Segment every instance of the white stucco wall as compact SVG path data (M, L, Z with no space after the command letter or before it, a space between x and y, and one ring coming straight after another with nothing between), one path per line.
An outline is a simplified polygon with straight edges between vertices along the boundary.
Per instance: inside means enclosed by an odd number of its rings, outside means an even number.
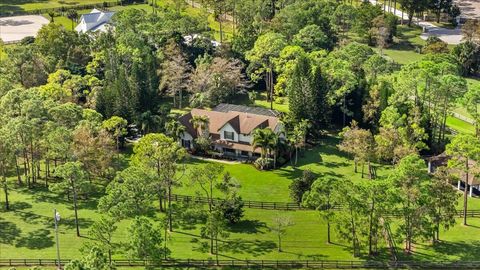
M285 138L285 134L281 132L285 131L284 130L284 126L283 124L279 122L275 128L274 132L277 134L282 133L279 135L281 136L279 137L284 139Z
M181 139L193 141L193 137L187 132L183 132L182 137L181 135Z
M234 136L234 140L228 140L231 141L238 142L239 137L237 133L229 123L227 123L220 129L219 134L220 132L220 137L222 140L226 140L224 136L224 131L233 132Z
M246 142L251 144L252 143L252 139L251 135L249 135L239 134L239 141L242 142Z

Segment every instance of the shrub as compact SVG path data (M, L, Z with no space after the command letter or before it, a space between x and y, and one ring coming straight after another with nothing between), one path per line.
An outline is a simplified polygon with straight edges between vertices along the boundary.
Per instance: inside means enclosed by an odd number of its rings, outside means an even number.
M244 209L243 211L244 203L242 199L242 198L235 193L232 193L226 200L222 202L220 206L224 217L230 224L234 224L239 222L243 216L244 214Z
M304 170L302 176L298 178L294 179L294 180L290 185L289 187L290 191L290 195L293 200L299 204L302 200L303 194L311 189L311 186L317 177L312 171L308 170Z
M435 54L444 53L449 53L448 44L443 41L439 38L435 36L429 36L427 40L425 45L422 50L422 53L426 54L431 53Z
M258 169L262 170L270 168L273 166L273 159L271 158L258 158L254 163L255 167Z

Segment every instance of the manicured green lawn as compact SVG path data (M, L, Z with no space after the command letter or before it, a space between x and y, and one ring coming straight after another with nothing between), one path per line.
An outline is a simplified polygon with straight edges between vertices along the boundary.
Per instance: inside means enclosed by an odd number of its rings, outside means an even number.
M393 45L383 50L384 54L390 58L394 61L400 64L407 64L421 59L423 56L422 54L418 53L418 49L422 47L426 42L420 38L420 35L422 30L418 27L413 26L409 27L405 25L399 25L397 32L397 37Z
M246 209L243 221L236 225L229 227L229 237L221 239L220 259L300 259L347 260L364 259L367 257L355 258L351 255L349 244L338 240L338 236L334 233L332 239L334 244L326 244L326 226L315 211L278 211ZM0 212L0 259L15 258L56 258L52 216L54 207L62 214L59 230L61 253L62 258L78 258L81 254L79 250L84 242L88 241L87 227L100 216L95 210L95 200L89 203L81 203L79 213L83 237L76 237L73 222L73 211L69 203L41 189L30 190L17 189L11 193L13 212ZM469 227L457 225L449 231L441 233L442 242L432 247L429 243L416 244L413 258L401 255L404 260L439 260L480 259L480 252L476 247L480 242L480 219L469 218ZM172 258L214 259L205 247L206 240L200 237L200 225L182 221L168 237L168 245L172 252ZM278 215L289 216L295 224L287 229L287 235L282 239L284 252L278 252L276 236L270 229L273 218ZM130 239L126 230L130 220L125 220L118 224L118 228L114 236L114 242L120 244ZM118 259L126 257L120 253L113 257ZM387 257L386 251L382 248L382 259ZM402 243L397 243L400 251ZM456 220L459 225L461 220Z
M79 250L84 242L88 241L88 228L100 216L95 207L101 194L93 196L88 200L80 202L79 209L82 238L75 237L74 213L70 202L40 187L31 190L16 187L12 176L10 183L11 189L10 199L13 211L7 212L0 209L0 259L13 258L55 258L55 250L52 217L54 207L61 213L60 238L61 258L77 258L80 254ZM331 259L353 260L348 243L339 242L339 236L333 235L334 244L326 244L326 226L315 211L279 211L246 209L243 221L229 228L230 236L222 241L220 250L222 259ZM338 151L335 146L339 142L333 137L326 137L321 145L308 150L300 160L297 168L289 165L274 171L262 172L256 170L253 166L245 164L235 165L225 165L225 169L231 173L242 185L240 193L244 199L268 201L289 201L287 185L305 169L310 169L321 177L331 176L336 177L348 177L361 182L360 174L354 174L352 161ZM433 248L429 244L419 245L413 258L418 259L430 258L455 260L463 257L467 251L473 260L480 257L473 249L480 239L480 219L470 219L471 227L456 226L450 231L440 236L447 241ZM188 221L178 222L175 232L170 234L168 244L172 251L172 258L188 258L207 259L212 257L205 248L205 240L200 237L200 225ZM269 228L275 215L286 215L291 217L295 224L289 228L283 242L284 252L278 253L276 236ZM119 244L129 239L127 231L130 220L124 220L118 224L118 229L114 236L114 241ZM185 186L176 189L174 193L193 194L197 188L187 185L189 181L185 179ZM206 162L192 159L187 166L199 166ZM480 204L477 199L471 199L471 209ZM387 174L386 169L379 168L378 173L382 177ZM125 254L119 253L114 258L125 258ZM0 196L0 204L3 204L4 196ZM153 218L157 219L161 215L155 214ZM382 258L388 257L384 250Z
M361 181L361 173L354 173L353 163L350 159L337 149L338 139L333 137L326 137L319 146L314 147L302 153L298 163L296 167L289 163L278 169L270 171L260 171L250 164L223 164L225 168L241 185L239 192L245 200L268 201L285 202L290 200L288 187L292 180L300 176L304 170L308 169L315 173L320 177L335 177L348 178L357 181ZM185 195L193 195L199 190L195 187L188 185L189 182L185 176L184 185L174 192ZM387 175L387 168L376 165L378 166L377 173L380 177ZM200 166L206 162L195 159L191 159L190 164L194 166Z
M221 248L221 258L254 259L295 259L299 258L348 259L353 259L347 247L341 244L331 245L326 245L325 224L319 222L318 214L313 211L294 211L284 212L246 209L243 221L229 229L230 236ZM11 193L13 211L7 212L1 212L0 223L0 232L2 236L0 240L0 259L13 258L55 258L55 251L53 225L51 216L55 207L61 213L62 217L60 224L60 245L62 258L74 258L80 256L79 249L88 239L87 228L100 216L95 210L95 202L81 204L79 214L83 237L76 237L73 222L73 212L69 203L43 190L33 190L17 189ZM177 228L174 233L170 234L168 243L172 251L172 256L176 258L212 258L202 245L206 240L200 238L200 226L186 223ZM268 228L276 215L286 215L291 217L296 224L288 229L288 233L283 242L284 253L277 252L276 236ZM129 220L120 222L114 238L117 243L126 242L129 238L126 230ZM118 254L115 258L121 258L125 255Z
M457 131L457 132L464 133L474 134L475 133L475 129L474 126L469 123L468 123L457 118L455 118L450 116L448 117L447 118L447 126Z

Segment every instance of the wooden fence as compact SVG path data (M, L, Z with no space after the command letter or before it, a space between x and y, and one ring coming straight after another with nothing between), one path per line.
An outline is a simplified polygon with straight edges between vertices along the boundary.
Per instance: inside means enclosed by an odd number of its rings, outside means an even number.
M299 269L314 268L321 269L325 268L332 269L356 269L400 268L441 269L478 269L480 265L480 261L399 261L395 262L383 261L355 261L333 260L217 260L176 259L155 261L143 260L123 260L113 260L114 264L119 267L137 267L141 266L162 267L182 267L205 268L227 267L230 268L244 268L249 269L256 268L260 269L264 268L281 269ZM0 266L14 267L25 266L55 266L58 261L54 259L0 259ZM70 260L64 259L60 261L62 265L67 264Z
M244 207L249 208L255 209L272 210L313 210L310 208L303 207L300 203L286 202L272 202L254 201L244 200ZM172 194L172 201L183 202L191 202L203 204L208 204L209 200L205 197L192 196L184 195ZM480 217L480 210L467 210L467 217ZM400 211L396 211L390 213L385 216L390 217L399 217L403 215ZM213 204L218 204L223 202L225 200L218 198L212 199ZM463 217L463 210L456 210L456 217ZM340 210L344 207L338 205L333 208L333 210Z

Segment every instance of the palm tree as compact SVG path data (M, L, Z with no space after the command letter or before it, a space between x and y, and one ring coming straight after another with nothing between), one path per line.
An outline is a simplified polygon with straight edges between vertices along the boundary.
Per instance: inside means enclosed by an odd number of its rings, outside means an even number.
M273 165L275 169L276 167L277 157L280 146L281 148L282 142L282 141L279 134L272 132L272 134L271 143L269 147L271 152L273 152L273 156L274 160Z
M209 119L207 116L201 115L199 116L193 116L191 120L190 118L190 122L197 131L198 133L197 135L199 136L204 135L208 135Z
M297 164L298 158L298 149L303 146L305 145L308 132L308 130L311 126L311 125L308 120L303 119L298 123L294 126L293 132L290 136L290 140L294 146L295 148L295 165Z
M54 23L54 19L57 15L58 14L54 11L50 11L49 10L48 15L50 18L50 22L53 23Z
M294 129L293 133L289 136L289 140L292 146L294 147L295 151L295 165L297 164L298 158L298 149L300 146L303 138L299 130L295 129Z
M181 139L183 134L186 130L185 126L175 119L172 119L172 120L166 123L165 127L167 135L168 135L173 138L180 139Z
M78 12L74 9L69 9L67 13L67 18L71 20L72 30L74 30L74 23L78 18Z
M141 114L139 118L140 127L142 132L144 135L153 131L157 131L159 124L160 126L162 122L162 118L160 115L152 113L149 109L147 111Z
M255 129L253 132L253 142L252 142L254 150L258 148L262 149L261 150L261 158L265 158L269 152L273 149L277 142L278 135L273 132L272 130L268 128L263 128L265 129Z

